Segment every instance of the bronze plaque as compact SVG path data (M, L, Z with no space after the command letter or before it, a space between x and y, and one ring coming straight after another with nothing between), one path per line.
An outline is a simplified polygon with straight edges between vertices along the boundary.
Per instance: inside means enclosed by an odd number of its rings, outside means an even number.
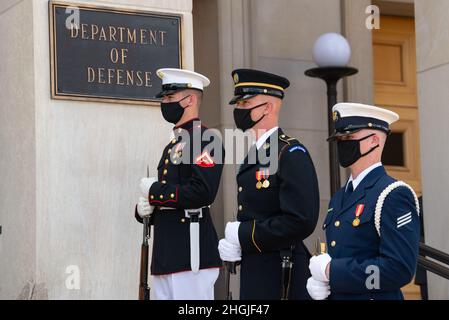
M140 104L156 104L155 94L161 90L161 81L156 74L156 70L163 67L182 68L182 16L173 14L165 14L85 4L49 1L50 19L51 83L52 98Z

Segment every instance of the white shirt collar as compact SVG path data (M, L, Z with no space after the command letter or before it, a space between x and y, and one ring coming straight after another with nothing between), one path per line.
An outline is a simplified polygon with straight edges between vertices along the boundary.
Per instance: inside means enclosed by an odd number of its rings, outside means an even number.
M352 180L353 188L354 192L356 188L369 173L376 168L382 166L382 164L383 163L379 162L375 164L374 164L363 171L358 175L356 179L353 179L352 174L350 177L346 185L345 190L346 191L348 185Z
M256 143L256 145L257 149L261 149L260 148L272 134L273 133L280 127L276 126L267 131L261 136L259 138Z

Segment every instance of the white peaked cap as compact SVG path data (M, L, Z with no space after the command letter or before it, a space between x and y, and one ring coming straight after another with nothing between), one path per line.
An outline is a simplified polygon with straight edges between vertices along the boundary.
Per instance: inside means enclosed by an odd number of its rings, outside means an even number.
M337 103L332 109L334 126L335 132L327 139L330 141L342 136L350 134L363 129L372 129L381 130L389 134L390 132L390 125L399 119L399 115L396 113L386 109L374 106L356 103Z
M186 84L188 88L202 90L210 84L210 80L202 74L188 70L172 68L162 68L157 70L157 76L162 79L162 85L175 84Z
M389 125L399 120L399 115L392 111L382 108L374 106L364 104L356 103L338 103L333 107L332 112L339 112L339 117L343 118L352 117L363 117L376 119L385 122Z

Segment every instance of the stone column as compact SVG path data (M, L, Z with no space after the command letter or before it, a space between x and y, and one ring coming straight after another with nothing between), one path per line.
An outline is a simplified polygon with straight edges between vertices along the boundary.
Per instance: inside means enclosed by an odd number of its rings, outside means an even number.
M0 237L0 299L10 298L15 299L25 286L30 287L27 281L35 281L36 261L36 147L35 78L34 59L33 6L31 1L10 1L1 1L0 8L0 56L2 60L0 67L0 144L1 151L0 166L0 223L2 230Z
M158 107L90 102L55 100L50 99L50 74L48 0L10 0L0 3L0 55L3 60L0 71L0 143L3 149L0 164L0 223L3 228L0 238L0 298L17 298L26 285L22 298L30 297L30 288L35 287L33 298L68 299L137 299L138 291L140 248L143 227L134 220L134 207L139 195L138 182L146 173L146 164L154 173L162 149L168 141L172 126L163 120ZM193 69L192 0L110 0L100 2L116 8L141 9L157 12L179 13L183 15L183 46L186 68ZM68 290L66 280L77 268L80 273L80 290ZM95 1L78 1L95 5Z
M447 141L449 134L449 129L447 121L449 114L448 104L449 98L449 92L446 87L449 82L449 35L447 31L449 27L449 21L447 15L449 11L449 2L444 0L427 1L423 0L415 0L415 13L417 53L418 91L421 140L422 179L425 238L427 244L445 252L449 252L449 244L447 236L449 199L446 195L449 188L449 171L446 166L449 161L449 151ZM449 283L438 276L428 273L429 299L449 299Z

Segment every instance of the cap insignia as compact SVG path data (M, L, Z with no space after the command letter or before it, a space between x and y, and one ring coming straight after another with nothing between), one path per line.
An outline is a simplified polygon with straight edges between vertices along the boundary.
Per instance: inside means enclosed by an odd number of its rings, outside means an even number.
M239 81L239 77L237 73L235 73L233 77L234 82L236 85Z
M336 122L339 120L339 113L336 111L334 111L333 114L333 121Z

